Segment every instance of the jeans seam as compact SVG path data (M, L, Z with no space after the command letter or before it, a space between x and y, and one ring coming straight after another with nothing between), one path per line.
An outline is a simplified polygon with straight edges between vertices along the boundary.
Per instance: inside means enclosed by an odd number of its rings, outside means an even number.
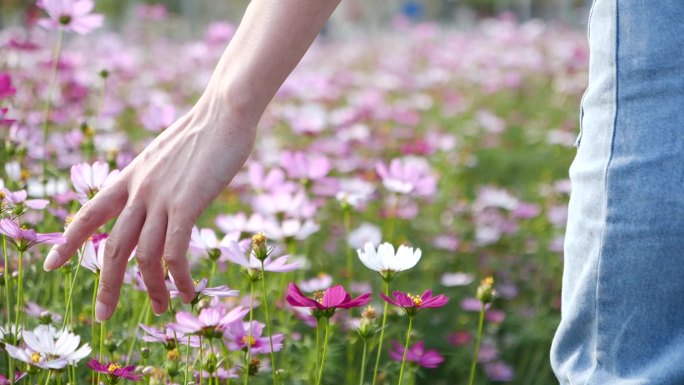
M597 264L594 314L595 316L595 336L593 353L595 365L594 372L598 371L599 365L599 344L601 327L599 305L599 296L601 289L600 278L605 246L605 240L608 217L609 199L609 191L610 167L613 159L615 147L615 138L617 129L619 105L619 69L620 23L619 0L615 0L615 34L614 71L614 114L612 128L610 148L604 179L604 195L605 199L603 228L601 232L599 252ZM586 385L589 385L590 375Z

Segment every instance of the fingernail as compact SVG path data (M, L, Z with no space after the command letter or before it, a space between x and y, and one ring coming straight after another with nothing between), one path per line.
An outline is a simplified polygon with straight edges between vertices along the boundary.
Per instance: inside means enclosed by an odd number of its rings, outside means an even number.
M157 315L158 316L165 312L165 306L161 303L153 300L152 303L152 309L156 316Z
M49 271L53 270L58 266L56 266L59 260L59 253L54 249L56 248L52 248L47 255L47 256L44 262L44 266L43 266L45 271Z
M113 306L107 305L103 303L98 300L96 303L95 311L96 319L98 322L102 322L106 321L110 317L113 310Z

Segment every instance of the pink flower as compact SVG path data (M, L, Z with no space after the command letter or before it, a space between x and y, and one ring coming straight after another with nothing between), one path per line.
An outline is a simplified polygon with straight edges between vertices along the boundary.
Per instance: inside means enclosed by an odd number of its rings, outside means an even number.
M37 233L32 229L21 228L17 223L10 219L2 219L0 222L0 234L7 236L14 243L18 250L25 251L34 245L42 243L49 244L63 244L67 240L59 233Z
M428 308L436 308L443 307L450 300L444 295L433 296L431 290L426 290L421 296L408 294L398 291L394 291L392 294L393 298L388 297L381 293L380 296L387 302L395 306L402 307L409 316L413 316L423 309Z
M290 178L300 180L316 180L324 177L330 172L331 166L327 158L323 156L314 155L310 155L303 152L284 152L281 156L281 164Z
M183 344L188 344L188 338L182 333L169 328L162 330L149 326L143 324L139 324L140 328L148 334L142 338L147 342L158 342L163 344L167 350L173 350L176 346L176 342ZM189 346L194 347L200 347L200 342L199 337L194 335L189 337Z
M195 283L195 298L191 303L196 304L200 300L202 296L219 298L228 297L236 297L240 294L238 290L231 290L227 285L222 285L211 288L207 287L208 283L208 279L204 278ZM167 282L170 298L177 298L180 294L174 282Z
M0 108L0 126L10 126L17 120L11 119L6 119L5 117L7 116L8 108Z
M9 385L12 383L9 378L4 376L5 375L0 374L0 385ZM15 383L27 376L27 373L15 372L14 384Z
M493 381L500 382L508 382L513 380L514 376L514 370L508 365L500 361L496 361L484 364L484 370L488 378Z
M415 363L422 367L429 368L437 368L446 359L436 350L425 350L424 341L419 341L410 346L406 355L406 361ZM403 360L404 348L402 345L395 340L392 340L393 349L389 350L389 355L391 359L401 362Z
M248 346L251 345L250 349L251 353L271 353L269 337L263 335L264 324L253 320L251 327L251 339L250 336L250 322L234 322L229 325L224 334L224 341L229 350L237 351L238 350L247 350ZM276 352L282 348L284 336L283 334L272 334L273 344L273 350Z
M5 200L10 208L21 208L21 206L25 206L32 209L39 210L45 209L45 208L49 203L49 201L44 199L27 199L27 194L26 190L21 190L13 192L6 189L0 189L5 195Z
M0 100L12 96L16 94L16 89L12 85L12 81L10 75L7 73L0 73Z
M305 307L311 309L314 315L319 319L321 315L329 318L333 315L337 309L346 309L363 306L370 302L371 293L367 293L353 299L340 284L329 288L322 292L316 292L312 298L304 296L296 285L291 282L288 286L286 299L289 304L296 307Z
M121 379L134 381L138 381L143 378L143 374L135 374L135 366L131 365L123 367L116 363L102 363L92 358L86 365L94 371L100 373L108 374L109 378L108 383L113 384L118 383Z
M176 120L176 110L171 104L151 104L140 116L140 121L145 128L153 132L158 132L163 130L170 126Z
M45 18L38 21L39 25L47 29L56 29L63 28L68 31L72 31L81 34L86 34L99 27L103 24L104 16L100 14L91 14L95 4L93 0L38 0L37 5L48 13L50 18Z
M225 329L233 322L241 320L250 310L239 306L228 312L224 307L213 307L202 309L200 313L196 318L192 313L184 312L178 312L176 315L176 322L171 324L170 327L179 332L190 334L200 335L207 338L221 338Z
M119 170L114 170L110 172L108 163L97 161L91 165L87 163L83 163L77 164L71 167L71 180L73 184L80 202L84 203L93 197L101 189L111 183L119 175Z
M381 178L385 187L390 191L402 194L409 194L419 196L429 196L435 193L436 189L436 179L432 173L428 163L423 158L407 157L405 158L392 160L389 167L382 163L377 164L376 171Z
M255 256L253 252L248 250L237 242L231 241L225 246L221 246L222 252L229 261L246 268L251 271L260 271L262 268L262 262ZM265 271L276 272L290 272L296 270L300 267L298 263L287 263L289 255L283 256L273 259L271 254L263 261L263 268ZM249 252L249 258L246 256Z

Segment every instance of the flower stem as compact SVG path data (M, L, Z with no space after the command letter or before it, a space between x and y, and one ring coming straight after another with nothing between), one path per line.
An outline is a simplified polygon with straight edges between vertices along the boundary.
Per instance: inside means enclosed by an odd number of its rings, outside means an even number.
M209 277L207 283L207 287L211 287L212 280L215 274L217 263L217 261L212 259L211 264L211 268Z
M329 332L329 327L330 323L329 318L326 318L325 330L323 346L323 350L321 358L320 367L318 377L316 383L316 385L320 385L323 375L328 342Z
M84 250L82 247L79 251L80 258L79 258L74 275L70 283L68 296L66 302L66 306L63 324L61 329L65 329L68 323L73 321L73 301L72 303L73 293L76 281L83 257Z
M478 359L481 341L482 332L483 328L485 311L485 305L486 304L482 303L479 318L477 335L476 340L475 350L471 366L468 385L473 385L475 375L475 371Z
M367 338L363 338L363 348L361 362L360 374L360 378L359 385L363 385L364 383L364 377L366 365L367 345Z
M318 371L317 371L320 360L320 331L321 317L317 318L316 333L315 355L314 374L314 379L317 383L318 377Z
M378 369L381 356L385 330L387 318L388 308L388 302L385 301L382 320L379 340L378 344L375 364L374 368L372 381L372 385L375 385L376 382ZM389 297L389 280L385 280L385 295Z
M105 332L106 326L104 321L100 323L99 349L98 359L102 362L104 362L103 355ZM100 382L100 374L98 371L97 381L98 385Z
M52 370L48 370L47 373L46 378L45 385L48 385L50 381L52 372ZM13 375L12 376L13 378Z
M93 290L93 295L91 305L92 303L91 310L91 345L94 349L95 345L95 327L96 329L95 312L97 295L99 282L99 272L95 274ZM96 382L96 378L99 384L99 375L92 377L92 384L94 385ZM101 356L99 359L101 360Z
M18 283L17 292L15 322L15 331L19 330L21 319L21 315L23 311L24 304L23 295L23 256L24 252L20 248L19 252L18 265Z
M190 347L191 341L191 336L189 333L187 339L186 360L186 365L185 372L184 385L187 385L189 381L189 367L190 369L189 361L191 346Z
M64 28L60 28L58 32L57 42L53 51L51 72L50 75L50 84L48 90L48 94L46 102L43 130L44 147L43 168L42 172L45 179L46 175L46 171L48 160L48 140L49 118L51 107L51 102L56 85L58 64L61 50L64 32Z
M204 360L203 355L203 343L201 335L199 337L200 359L199 378L199 385L202 385L202 381L203 377L202 373L203 369Z
M251 357L251 350L253 335L253 319L254 297L254 280L250 278L250 299L249 322L249 337L247 343L246 364L244 374L244 385L247 385L249 382L249 368Z
M2 245L4 261L3 272L5 295L5 299L7 319L7 325L12 325L11 319L11 307L12 309L11 301L9 271L9 259L7 247L7 239L3 234L2 239ZM8 359L8 369L10 384L14 385L14 361L11 356L7 355ZM17 331L15 330L12 334L13 344L16 345Z
M407 356L408 348L410 340L413 321L414 316L409 316L409 323L406 336L406 340L405 344L404 349L401 365L399 376L398 385L401 385L402 383L403 376L406 358Z
M262 272L262 288L264 299L264 307L266 320L267 332L269 337L270 349L271 363L273 375L273 384L276 385L277 384L276 371L277 370L276 366L275 355L271 330L270 323L270 317L268 305L268 300L266 288L266 273L263 259L261 262Z

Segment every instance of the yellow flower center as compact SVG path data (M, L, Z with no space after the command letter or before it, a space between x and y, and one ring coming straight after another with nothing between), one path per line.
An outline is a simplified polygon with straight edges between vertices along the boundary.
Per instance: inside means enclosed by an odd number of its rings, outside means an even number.
M313 293L313 299L319 303L322 304L324 295L324 291L317 291Z
M262 232L261 232L254 234L252 237L252 242L257 245L259 245L265 243L267 239L266 235Z
M193 282L196 287L198 285L200 281L196 279L193 279Z
M249 346L254 346L256 342L255 338L254 337L249 335L246 335L241 338L241 343L242 343Z
M39 353L35 352L31 354L31 362L36 363L40 362L42 358L42 357Z
M494 278L491 276L487 276L489 277L484 278L482 282L483 285L492 286L493 286L494 282Z
M118 369L122 368L122 366L117 363L110 363L107 368L108 373L113 373Z
M409 298L411 298L414 304L414 306L416 306L418 307L422 305L423 301L421 297L422 296L408 294Z

